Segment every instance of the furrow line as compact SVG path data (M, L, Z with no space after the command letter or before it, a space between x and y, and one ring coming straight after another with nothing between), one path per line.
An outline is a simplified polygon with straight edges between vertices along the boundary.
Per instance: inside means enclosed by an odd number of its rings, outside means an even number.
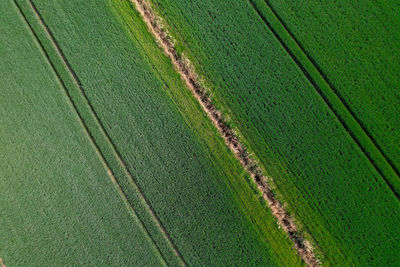
M153 221L163 234L168 243L171 247L175 254L181 261L183 266L186 265L169 236L164 227L160 222L154 211L147 200L144 196L142 191L134 180L132 175L125 164L111 139L104 128L87 97L78 78L60 49L52 34L34 4L29 0L27 0L33 12L48 36L50 41L65 65L75 84L79 89L87 105L101 132L109 143L113 150L115 156L129 178L132 185L140 194L140 199L146 207ZM122 187L116 178L110 166L81 115L78 108L74 102L60 75L57 71L45 49L31 26L16 1L14 1L36 39L63 88L71 104L79 119L79 121L90 141L107 172L111 180L116 187L125 204L126 204L133 216L140 224L144 231L155 247L163 264L167 265L160 249L156 242L152 237L149 231L134 209Z
M271 178L264 175L261 169L253 159L251 158L244 145L240 143L239 139L232 128L230 128L220 112L216 108L207 94L207 90L199 81L198 76L194 71L188 59L182 56L177 53L172 38L168 33L166 28L161 23L161 18L157 16L151 8L149 3L144 0L130 0L141 15L150 31L166 54L171 60L174 66L185 82L187 87L191 91L211 120L223 138L226 144L238 159L245 170L249 173L264 197L277 221L293 243L296 250L305 263L311 266L319 266L320 262L314 254L312 245L299 232L293 218L289 216L283 205L276 197L267 181Z
M305 51L270 4L266 0L249 0L257 14L279 42L290 57L294 61L325 103L335 116L356 144L396 197L400 200L400 173L378 144L355 114L322 72L316 63ZM260 1L264 3L268 13L263 12L259 7ZM272 25L274 23L282 29L277 29Z

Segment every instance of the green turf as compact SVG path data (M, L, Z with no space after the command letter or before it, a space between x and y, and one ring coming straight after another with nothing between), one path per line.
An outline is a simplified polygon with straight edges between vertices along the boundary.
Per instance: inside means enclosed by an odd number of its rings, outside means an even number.
M231 120L232 125L237 129L247 145L274 179L278 189L297 218L311 235L325 256L324 263L338 265L371 265L392 264L398 260L400 223L399 201L322 98L264 23L248 1L195 1L179 0L173 1L153 0L154 7L165 20L177 42L177 48L188 56L211 90L212 96L218 106Z
M291 244L270 214L252 191L239 164L229 152L211 124L181 81L168 60L156 46L140 18L125 2L82 2L77 3L50 1L34 1L80 81L85 92L106 131L151 205L187 263L209 265L297 265L301 263ZM40 33L40 25L32 21L47 51L76 102L97 143L128 196L132 206L140 208L139 215L157 243L162 239L154 230L144 208L137 203L137 193L129 182L109 144L90 113L86 110L78 89L73 83L44 33ZM173 259L163 244L160 251L168 263ZM26 13L31 13L26 1L19 1ZM30 20L34 20L33 14L27 14Z
M8 0L0 2L1 15L0 20L1 43L0 50L0 171L0 256L7 266L66 266L70 265L101 266L113 265L124 266L144 265L155 266L162 265L162 261L152 242L144 231L134 214L130 213L110 179L82 127L59 81L23 19L13 2Z

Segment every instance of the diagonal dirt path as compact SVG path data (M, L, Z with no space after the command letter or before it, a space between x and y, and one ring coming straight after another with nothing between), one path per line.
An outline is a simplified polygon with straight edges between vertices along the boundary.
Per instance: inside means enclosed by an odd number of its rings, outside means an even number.
M241 164L253 179L262 193L270 208L282 228L287 234L294 244L296 250L305 263L311 266L319 266L320 263L313 251L311 244L298 232L297 227L293 219L289 216L282 203L278 201L267 181L269 178L264 175L261 169L250 156L239 140L233 129L229 127L222 115L215 107L211 100L206 93L206 88L202 86L198 79L198 75L195 73L188 60L177 53L172 39L168 33L166 28L161 25L161 20L154 12L147 1L143 0L130 0L142 16L148 28L172 62L174 66L185 82L188 89L190 89L224 139L226 144L239 160Z

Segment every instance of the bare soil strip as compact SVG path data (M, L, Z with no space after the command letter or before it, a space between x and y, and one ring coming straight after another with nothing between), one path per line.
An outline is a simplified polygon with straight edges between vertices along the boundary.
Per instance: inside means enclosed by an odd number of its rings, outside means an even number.
M339 93L337 89L332 85L319 67L317 63L313 60L294 36L285 23L278 15L274 8L270 5L269 1L264 0L266 7L270 10L272 17L268 16L258 9L252 0L250 0L250 3L269 30L270 30L288 54L300 69L313 86L320 96L331 110L354 141L376 170L382 177L384 181L388 186L396 197L400 200L399 185L393 185L392 180L397 184L400 177L400 171L395 167L393 163L366 128L344 99ZM274 20L277 24L281 26L284 34L280 34L273 26L268 20ZM291 46L287 43L292 42Z
M221 113L216 109L211 100L206 94L207 90L199 81L198 76L190 65L189 60L179 55L176 51L173 40L168 33L166 28L161 24L161 19L154 12L147 1L143 0L130 0L142 16L150 31L155 37L164 51L172 61L174 66L186 83L187 86L192 92L212 121L215 126L223 137L226 143L256 183L258 187L280 225L294 243L294 246L305 263L311 266L319 266L320 264L314 253L311 245L298 231L294 221L288 214L281 203L277 199L266 180L270 179L264 175L261 169L250 156L245 147L240 142L234 131L227 124Z
M0 259L0 267L6 267L6 266L3 261L1 257Z
M133 178L133 176L122 159L115 145L105 130L82 88L81 83L62 52L49 29L40 14L31 0L27 0L30 6L35 15L47 34L49 39L67 68L77 87L81 90L82 96L85 100L96 122L112 148L117 159L130 179L132 184L139 193L142 201L148 210L154 222L161 232L174 253L181 263L182 266L186 266L186 264L178 250L158 218L141 190ZM79 119L81 126L88 137L90 141L107 172L111 180L116 187L125 204L126 204L133 215L139 222L144 231L155 246L164 265L167 265L158 246L141 219L139 217L130 203L124 191L114 175L101 150L94 139L94 138L87 126L63 81L56 69L42 44L40 42L34 31L19 6L14 0L14 2L18 8L36 39L63 88L69 100Z

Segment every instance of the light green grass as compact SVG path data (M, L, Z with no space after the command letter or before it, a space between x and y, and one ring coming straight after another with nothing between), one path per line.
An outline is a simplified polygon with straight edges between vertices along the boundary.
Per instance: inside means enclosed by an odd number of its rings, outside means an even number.
M29 29L12 1L1 1L0 6L1 13L0 20L1 43L0 52L0 125L0 189L0 255L6 266L65 266L70 265L103 266L109 265L130 266L141 264L159 266L162 262L157 251L135 216L128 210L106 172L83 130L75 113L53 71Z
M367 265L392 264L398 259L400 223L399 202L380 176L320 96L262 21L248 1L177 1L151 0L156 10L163 17L181 52L187 55L210 89L213 98L219 109L231 119L231 123L266 171L275 181L278 190L292 212L311 236L324 256L324 263L336 265Z

